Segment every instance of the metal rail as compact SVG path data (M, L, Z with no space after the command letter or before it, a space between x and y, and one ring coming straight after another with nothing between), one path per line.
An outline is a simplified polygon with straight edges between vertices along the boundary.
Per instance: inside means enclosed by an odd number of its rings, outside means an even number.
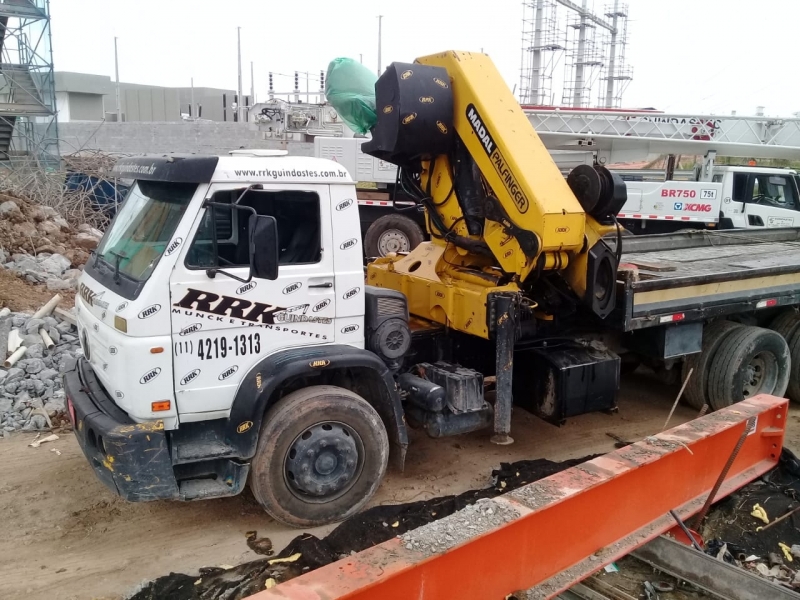
M547 148L551 150L592 150L608 156L611 163L637 159L652 154L688 154L701 155L714 150L721 156L800 160L800 119L793 118L650 114L640 112L544 109L528 108L525 113Z
M698 511L745 427L752 428L718 494L723 497L776 466L783 442L788 400L760 395L521 488L483 504L481 508L469 507L431 524L253 596L257 600L296 598L305 600L372 599L390 600L456 598L461 600L503 598L509 593L530 588L527 598L550 598L675 526L668 512L672 508L684 519Z

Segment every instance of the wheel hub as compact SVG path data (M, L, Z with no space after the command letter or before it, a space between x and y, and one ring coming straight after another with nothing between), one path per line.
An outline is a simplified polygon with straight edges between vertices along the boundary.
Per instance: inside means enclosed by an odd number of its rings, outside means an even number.
M771 372L777 369L763 356L759 354L752 359L748 365L744 368L743 379L743 394L744 398L749 398L760 393L771 393L774 388L774 380L778 376Z
M381 256L385 256L389 253L408 252L410 249L410 240L404 233L396 229L390 229L382 233L378 241L378 248Z
M348 425L336 422L324 422L313 425L296 438L290 448L285 461L285 476L291 488L302 495L310 496L320 499L329 499L346 491L356 481L356 474L359 467L359 447L357 435Z

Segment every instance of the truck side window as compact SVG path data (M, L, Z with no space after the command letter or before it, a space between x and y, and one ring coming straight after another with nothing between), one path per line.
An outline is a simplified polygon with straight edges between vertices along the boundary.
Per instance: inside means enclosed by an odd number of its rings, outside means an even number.
M259 215L268 215L276 218L279 238L279 265L318 263L321 258L320 200L316 192L288 191L273 192L249 190L238 205L253 207ZM187 255L186 264L188 268L231 267L249 266L249 235L248 222L249 212L218 207L208 207ZM231 204L241 195L242 189L216 193L211 199L215 202ZM214 249L216 239L216 253Z
M795 196L795 187L789 176L765 174L756 174L752 197L750 202L764 205L793 210L797 210L797 200Z
M744 202L746 199L746 191L748 179L748 173L733 173L733 193L732 200L738 202Z

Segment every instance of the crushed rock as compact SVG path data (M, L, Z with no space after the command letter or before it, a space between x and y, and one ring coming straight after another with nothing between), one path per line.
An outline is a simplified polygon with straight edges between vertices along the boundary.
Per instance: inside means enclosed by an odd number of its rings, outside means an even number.
M448 550L477 536L495 529L512 520L519 517L519 512L505 503L497 502L491 499L484 498L446 517L432 522L398 537L403 543L406 549L418 551L426 555L442 552Z

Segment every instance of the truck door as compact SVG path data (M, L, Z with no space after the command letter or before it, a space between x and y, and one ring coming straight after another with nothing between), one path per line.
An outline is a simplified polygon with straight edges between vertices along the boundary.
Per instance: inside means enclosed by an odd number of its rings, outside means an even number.
M176 399L181 421L226 417L241 378L266 356L285 348L333 343L337 293L333 259L329 187L321 185L288 185L280 189L249 190L241 185L211 185L207 199L222 205L208 206L198 214L190 242L185 244L171 279L172 326ZM253 279L247 283L225 276L225 272L246 281L249 275L249 210L229 208L238 201L238 206L253 208L258 214L275 216L277 222L280 248L278 280Z
M747 228L759 228L790 227L796 224L800 224L800 207L795 184L790 174L758 173L751 173L749 177L745 197L744 210Z

